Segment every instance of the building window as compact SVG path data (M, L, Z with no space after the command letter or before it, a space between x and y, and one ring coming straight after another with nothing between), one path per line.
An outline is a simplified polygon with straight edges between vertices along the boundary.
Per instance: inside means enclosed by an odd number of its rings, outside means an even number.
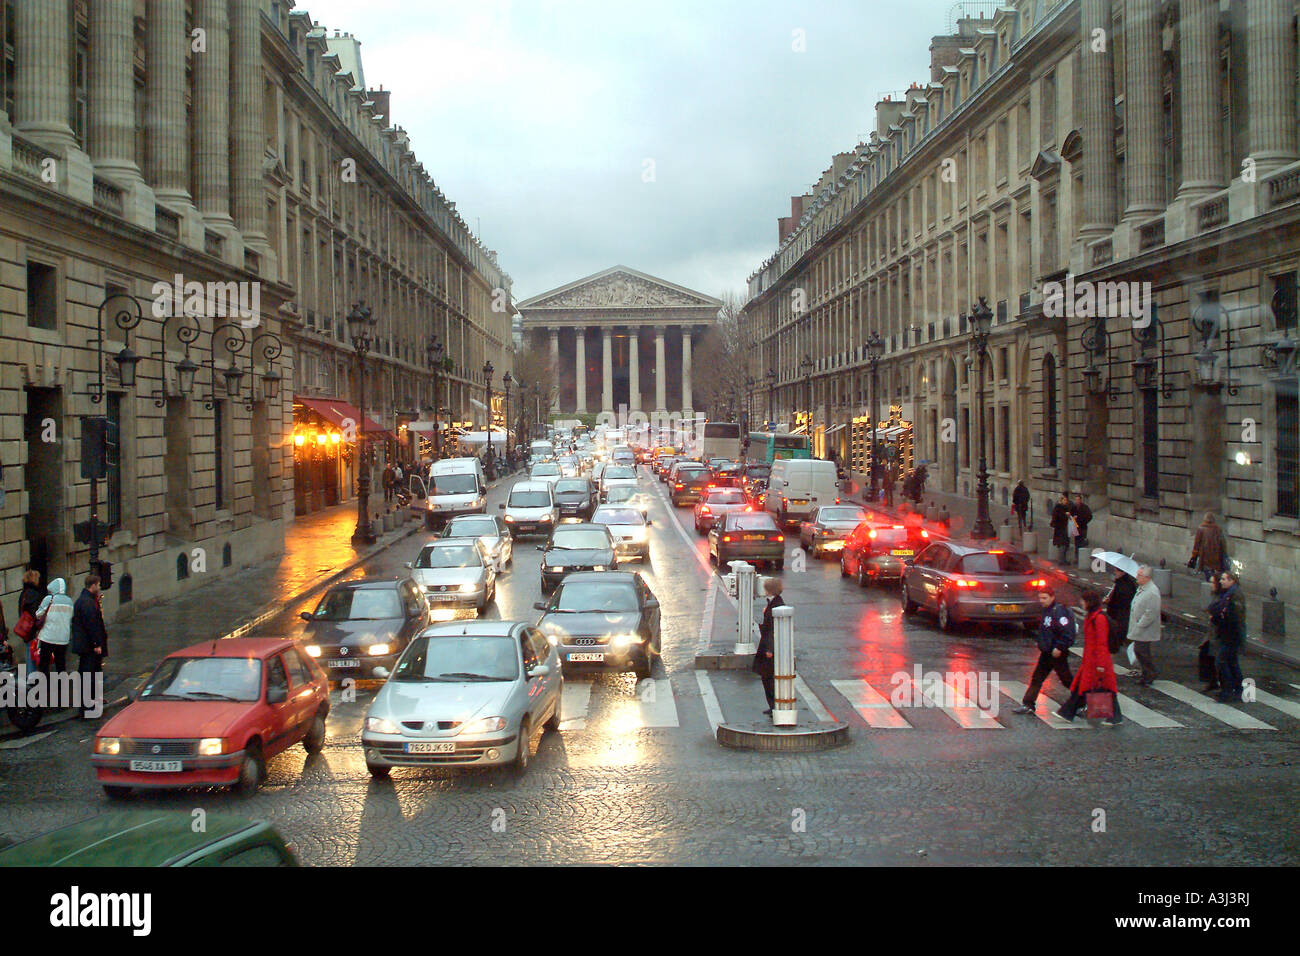
M215 495L214 502L216 510L223 510L227 507L226 484L227 473L226 460L227 444L225 439L226 425L226 406L224 402L216 401L213 412L214 444L214 483Z
M1009 472L1011 468L1011 434L1010 407L1004 404L1001 408L1001 431L1002 453L1003 470Z
M1040 110L1040 138L1043 145L1053 143L1055 139L1056 101L1056 80L1054 71L1046 74L1041 83Z
M1276 512L1280 517L1300 518L1300 401L1294 380L1279 386L1275 401L1277 426L1276 467L1277 496Z
M1043 360L1043 423L1045 435L1044 448L1044 462L1046 467L1053 468L1057 467L1057 443L1058 437L1056 363L1054 356L1048 353Z
M122 433L122 394L111 392L105 396L106 416L110 427L109 432L118 436L118 444L116 450L110 448L110 453L106 458L106 526L110 532L120 527L122 518L122 453L121 449Z
M37 262L28 262L26 268L27 296L27 323L29 327L51 330L57 330L57 270L52 266Z
M1159 493L1159 392L1155 389L1148 389L1143 394L1142 423L1143 445L1143 495L1150 498L1158 497Z
M1297 277L1295 272L1288 272L1270 277L1273 287L1271 306L1275 330L1289 329L1296 319L1297 311Z
M962 409L962 440L961 444L962 454L962 467L967 469L970 465L971 423L970 407L965 405Z

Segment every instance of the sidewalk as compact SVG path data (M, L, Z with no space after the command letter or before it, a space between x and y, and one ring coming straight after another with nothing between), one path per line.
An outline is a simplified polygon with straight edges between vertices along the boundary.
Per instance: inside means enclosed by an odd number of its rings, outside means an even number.
M1209 598L1202 594L1200 575L1195 575L1179 562L1170 567L1173 573L1173 594L1162 596L1162 616L1166 624L1184 629L1199 643L1209 631L1208 617L1204 610ZM1288 633L1284 638L1263 635L1262 604L1267 595L1246 589L1249 636L1245 651L1300 667L1300 604L1285 601ZM1050 529L1045 516L1034 514L1034 527L1038 540L1038 552L1032 556L1038 566L1075 589L1090 585L1107 591L1114 580L1110 572L1097 573L1057 564L1041 554L1050 547ZM969 541L969 530L974 524L977 508L975 499L928 489L922 497L922 509L930 505L946 507L950 515L949 534L953 540ZM1000 536L999 543L1012 547L1020 547L1013 530L1011 537L1004 537L1004 521L1012 515L1009 508L990 501L990 516ZM1101 549L1131 554L1136 551L1139 561L1147 561L1158 567L1159 560L1130 545L1093 539L1085 550ZM900 490L896 487L893 510L875 502L866 507L900 518L912 503L903 501ZM862 489L858 496L864 498L867 486L863 476L854 474L853 479ZM929 521L925 524L934 533L935 522Z

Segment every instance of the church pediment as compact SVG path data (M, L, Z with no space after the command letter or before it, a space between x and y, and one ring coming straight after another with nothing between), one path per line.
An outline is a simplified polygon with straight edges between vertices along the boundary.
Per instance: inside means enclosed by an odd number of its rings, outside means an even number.
M615 267L535 297L519 304L519 309L610 309L621 310L641 308L718 308L722 304L718 300L625 267Z

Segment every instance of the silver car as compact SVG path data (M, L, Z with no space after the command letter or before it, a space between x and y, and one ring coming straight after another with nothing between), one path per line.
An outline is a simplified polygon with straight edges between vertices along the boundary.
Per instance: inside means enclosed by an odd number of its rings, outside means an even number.
M495 566L478 539L453 538L440 538L425 544L415 562L407 562L412 577L424 593L434 612L439 608L475 608L481 612L495 598L496 578Z
M527 770L533 737L539 732L560 730L563 678L558 650L531 624L514 621L474 621L434 625L421 632L405 650L373 701L365 718L361 741L368 770L376 778L387 777L394 766L511 766L518 774Z
M652 523L642 510L633 506L605 504L597 507L590 522L607 526L614 540L618 557L633 556L642 560L649 560L648 528Z
M806 520L800 523L800 545L816 559L829 552L839 553L843 548L845 539L857 526L869 517L861 506L837 504L816 507Z
M441 533L441 538L476 538L482 545L495 570L500 575L513 560L513 538L503 519L492 515L464 515L454 518L445 525Z

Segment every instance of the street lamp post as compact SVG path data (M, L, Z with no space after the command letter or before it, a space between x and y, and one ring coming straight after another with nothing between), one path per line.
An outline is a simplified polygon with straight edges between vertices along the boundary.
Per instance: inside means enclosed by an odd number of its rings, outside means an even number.
M375 539L368 513L370 482L370 473L365 434L365 357L374 342L374 334L377 321L370 309L359 302L353 306L346 319L357 360L358 374L358 416L360 420L357 424L358 500L357 524L351 540L354 546L373 543Z
M510 411L510 394L511 386L514 381L511 371L507 371L503 377L503 383L505 394L505 439L506 447L505 452L507 467L513 466L513 459L512 444L510 438L510 428L511 424Z
M440 384L441 374L444 369L444 345L435 334L430 339L426 347L426 351L430 366L433 371L433 386L434 460L441 459L439 414L440 404Z
M985 364L988 352L988 339L991 327L993 314L984 297L980 296L976 304L972 306L970 316L972 343L978 359L979 431L979 470L977 478L977 517L971 536L978 540L987 540L996 537L989 513L989 490L986 451L985 370Z
M487 445L487 455L489 462L494 456L492 437L493 421L491 409L491 381L495 370L490 360L487 360L482 368L485 381L485 410Z
M878 441L879 424L876 418L878 408L877 381L877 365L883 353L884 341L877 331L871 331L864 344L870 369L870 397L871 405L869 420L872 431L871 435L870 496L874 501L877 493L879 468Z
M815 364L809 355L805 355L800 364L800 368L804 372L806 381L807 405L806 429L811 449L813 441L813 419L812 408L813 404L812 385L812 374Z
M766 374L768 397L768 410L767 423L773 422L774 406L774 391L777 374L775 368L769 368Z

